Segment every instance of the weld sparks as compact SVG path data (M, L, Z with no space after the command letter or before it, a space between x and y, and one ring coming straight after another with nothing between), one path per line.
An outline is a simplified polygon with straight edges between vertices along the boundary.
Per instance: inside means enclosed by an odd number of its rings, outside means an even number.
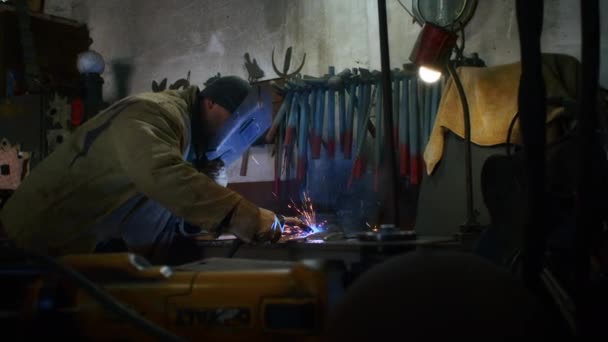
M317 233L323 231L326 221L320 222L317 221L316 213L313 206L312 201L309 195L305 191L303 194L303 199L301 204L299 207L291 198L291 203L287 208L294 209L298 214L298 215L304 224L308 226L313 230L312 233Z
M379 227L377 225L373 225L373 226L368 223L370 222L366 222L367 227L373 232L377 232L379 231Z

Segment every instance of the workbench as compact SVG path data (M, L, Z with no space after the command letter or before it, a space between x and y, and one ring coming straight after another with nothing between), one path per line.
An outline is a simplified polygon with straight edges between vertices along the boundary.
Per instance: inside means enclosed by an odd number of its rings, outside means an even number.
M461 249L461 244L455 237L423 236L413 240L378 242L363 242L356 239L346 239L330 241L316 240L254 245L243 245L239 247L233 257L250 259L271 260L296 261L306 259L339 260L349 264L360 263L365 258L377 259L378 255L392 255L420 249ZM234 240L227 239L223 240L210 240L197 241L201 251L201 258L225 257L229 255L234 245Z

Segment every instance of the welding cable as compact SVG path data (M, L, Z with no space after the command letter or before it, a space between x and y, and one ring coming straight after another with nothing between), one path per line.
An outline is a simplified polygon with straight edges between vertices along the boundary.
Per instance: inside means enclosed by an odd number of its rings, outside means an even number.
M513 129L516 122L519 117L519 112L517 112L512 119L508 129L506 143L506 152L507 156L511 157L511 138Z
M243 245L243 241L237 238L238 239L235 239L227 255L227 258L233 258L233 257L237 252L242 245Z
M164 341L188 341L174 334L154 323L144 318L135 311L117 300L100 287L92 282L88 279L72 268L59 262L51 257L40 254L16 250L16 252L35 262L41 264L73 281L77 285L109 311L113 312L121 318L150 335L159 338Z
M563 107L572 118L576 118L576 109L574 106L576 105L576 101L569 98L558 97L556 98L547 98L546 102L549 105L555 106L559 106ZM515 124L519 118L519 111L514 116L511 121L507 132L506 145L506 152L507 156L512 157L511 146L514 145L511 141L513 131ZM564 141L570 138L574 133L574 129L569 129L571 130L565 132L562 137L550 143L547 143L546 148L547 149L560 144Z

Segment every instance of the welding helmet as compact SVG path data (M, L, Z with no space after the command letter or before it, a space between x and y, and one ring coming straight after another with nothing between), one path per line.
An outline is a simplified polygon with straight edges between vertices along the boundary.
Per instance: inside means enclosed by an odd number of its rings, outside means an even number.
M271 91L268 87L260 85L256 85L251 87L243 101L238 106L216 134L211 137L205 154L206 160L215 160L219 159L227 166L236 160L257 140L268 130L271 125L272 119L272 110Z

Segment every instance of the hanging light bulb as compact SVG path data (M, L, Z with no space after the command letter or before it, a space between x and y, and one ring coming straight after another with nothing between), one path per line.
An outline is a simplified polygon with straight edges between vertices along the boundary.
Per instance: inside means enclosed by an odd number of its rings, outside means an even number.
M418 71L420 78L426 83L434 83L438 81L441 77L441 72L434 70L424 66L421 66Z
M78 71L82 74L90 74L88 73L100 74L104 72L105 68L105 62L102 56L97 52L93 50L89 50L79 54L77 58L77 67Z

